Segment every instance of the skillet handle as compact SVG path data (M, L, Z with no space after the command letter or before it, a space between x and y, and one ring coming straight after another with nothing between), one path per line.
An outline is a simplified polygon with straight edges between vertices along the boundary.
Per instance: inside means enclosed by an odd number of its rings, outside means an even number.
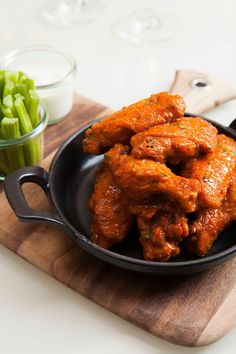
M7 198L12 208L16 215L20 220L24 222L35 223L43 223L52 224L58 227L64 231L68 232L68 229L61 218L57 214L53 212L49 212L41 210L37 210L30 208L26 200L22 188L22 184L29 182L34 183L38 185L44 190L47 195L49 195L48 180L48 174L43 168L36 166L30 166L15 171L6 176L4 183L4 187Z

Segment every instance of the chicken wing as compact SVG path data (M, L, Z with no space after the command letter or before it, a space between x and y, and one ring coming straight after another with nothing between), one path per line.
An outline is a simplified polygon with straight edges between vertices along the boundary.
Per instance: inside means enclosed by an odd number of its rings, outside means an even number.
M143 131L153 126L168 122L183 116L186 107L182 98L179 95L173 96L164 91L162 93L151 95L151 97L138 102L122 109L100 122L95 124L86 131L86 137L83 142L83 148L86 153L98 154L102 153L112 147L116 143L128 144L131 136L138 132Z
M219 208L226 195L228 187L234 173L236 166L236 142L232 139L224 135L217 135L217 147L211 152L186 161L185 165L181 173L181 175L187 178L194 178L201 182L201 191L198 196L199 202L199 207L202 208L206 207Z
M118 186L123 190L126 195L132 199L141 200L154 196L152 195L160 194L179 204L184 211L191 212L195 210L198 193L200 190L200 182L193 179L188 179L175 175L166 165L146 159L138 160L129 154L129 147L117 143L109 152L105 154L105 160L111 171L113 177Z
M179 242L184 238L188 236L188 219L181 210L176 211L176 207L167 201L166 202L146 203L137 204L133 201L130 205L130 210L137 218L137 224L141 235L140 240L143 247L144 257L146 260L159 261L165 261L179 254L180 252Z
M132 222L132 216L128 209L128 200L114 182L110 172L104 165L97 173L95 176L95 182L93 194L89 202L89 208L93 214L93 219L91 229L91 238L93 242L106 249L123 240L128 232Z
M221 208L207 208L202 210L197 213L196 219L190 227L190 236L186 240L187 249L191 252L197 254L198 256L202 256L206 255L212 246L213 243L221 232L228 226L231 222L236 220L236 174L232 180L229 188L227 194L226 198L223 202Z
M177 164L188 157L193 157L200 151L208 152L216 147L217 139L217 129L210 123L200 118L188 117L190 118L181 118L174 122L169 123L151 128L143 132L134 135L131 140L132 151L132 155L138 159L145 158L149 158L162 163L168 162L172 164Z

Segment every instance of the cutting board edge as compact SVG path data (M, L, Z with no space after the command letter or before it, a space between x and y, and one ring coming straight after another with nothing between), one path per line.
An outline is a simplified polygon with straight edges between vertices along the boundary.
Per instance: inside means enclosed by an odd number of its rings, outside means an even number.
M73 291L77 292L81 296L107 311L111 312L114 315L136 327L160 339L178 346L195 348L210 345L224 337L236 324L236 305L233 312L232 310L232 303L235 303L236 299L236 286L232 289L230 293L211 319L201 334L196 342L184 342L179 340L178 336L170 338L162 336L161 334L155 331L146 329L140 324L134 322L128 318L126 319L119 314L111 309L107 308L98 302L94 301L94 299L88 297L84 294L56 277L54 272L51 273L43 269L38 265L33 263L29 260L23 255L14 250L7 247L6 245L2 244L5 247L28 263L32 265L52 278L57 281L66 286ZM226 324L228 325L223 327L221 322L224 317L224 313L228 311L231 315L231 321Z
M234 286L223 302L202 332L197 341L195 346L200 347L198 346L203 346L211 344L220 339L229 332L236 326L236 306L231 305L236 303L236 286ZM230 315L230 320L228 319L227 325L222 326L222 322L224 319L226 313Z

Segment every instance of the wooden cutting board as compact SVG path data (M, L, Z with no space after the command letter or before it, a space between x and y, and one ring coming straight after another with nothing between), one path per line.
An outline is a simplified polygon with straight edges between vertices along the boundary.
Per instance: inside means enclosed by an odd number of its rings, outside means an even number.
M6 199L4 193L1 188L0 199L0 243L53 277L92 301L98 304L137 326L161 338L174 343L186 346L198 346L208 344L223 336L236 322L236 258L214 269L200 274L171 278L164 278L137 274L114 267L99 260L89 255L75 245L69 236L54 228L44 225L24 224L17 220ZM73 109L69 116L59 124L48 127L45 136L45 159L42 165L47 169L57 147L68 137L82 126L99 116L106 115L109 110L100 104L75 94ZM27 184L24 188L30 206L41 209L46 209L50 208L44 195L38 186Z

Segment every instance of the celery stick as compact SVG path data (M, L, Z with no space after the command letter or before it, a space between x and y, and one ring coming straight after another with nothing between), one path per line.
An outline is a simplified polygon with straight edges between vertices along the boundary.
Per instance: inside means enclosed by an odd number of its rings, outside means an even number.
M0 98L2 98L4 86L4 76L3 72L0 72Z
M14 99L20 98L21 99L24 101L25 98L23 98L25 97L21 95L23 94L17 93L15 94L14 95Z
M26 134L32 130L33 128L28 114L25 107L22 99L18 98L16 98L15 103L15 107L17 111L19 117L20 127L21 134ZM37 145L34 141L29 141L24 147L24 151L25 161L27 165L34 165L38 163L39 157L38 159L39 151L41 151L41 147L38 147L38 143Z
M24 73L22 73L22 75L20 77L19 83L26 84L28 81L29 77Z
M39 121L39 110L38 112L39 104L39 97L35 90L30 90L29 93L30 100L29 111L28 109L30 119L33 127L35 128L38 125Z
M7 82L9 80L13 82L15 85L18 81L18 76L19 76L17 71L6 70L4 73L5 78L5 82Z
M1 122L1 127L2 135L4 139L12 139L17 138L21 136L19 128L19 122L18 118L6 118L5 116ZM7 148L6 151L10 167L12 171L22 167L25 166L24 154L23 151L22 146L13 146Z
M42 151L41 144L35 140L33 141L29 141L24 147L24 154L26 165L37 165L41 159L42 157L41 158Z
M20 82L22 76L25 75L24 72L20 71L18 73L18 82Z
M2 104L1 109L3 113L4 116L8 118L14 118L14 116L10 108L5 106L5 105Z
M33 128L28 114L25 107L23 100L20 98L16 98L14 104L19 117L20 125L20 130L22 135L29 133Z
M11 95L5 96L3 100L4 107L5 105L8 109L9 107L14 116L15 118L17 115L17 114L16 110L14 106L14 101L12 96Z
M6 80L5 83L3 90L3 97L10 95L13 95L14 93L14 87L15 87L13 82L9 80Z
M35 89L34 81L24 76L21 79L22 82L17 84L16 85L16 92L18 92L22 95L24 96L25 100L25 105L27 110L29 109L30 103L29 90L31 90Z
M2 103L0 98L0 121L2 119L4 115L2 111Z
M30 79L28 79L27 86L28 86L28 90L35 90L35 85L34 80Z
M26 98L25 103L27 110L28 112L30 108L30 91L35 90L35 85L33 80L32 79L28 79L26 83L27 85L27 95L25 96Z
M30 100L28 88L26 83L24 84L16 84L16 88L15 90L17 95L17 93L21 94L24 99L24 103L27 110L28 111L30 103Z
M19 122L18 118L10 118L4 117L2 121L1 122L1 128L2 134L5 140L6 139L17 138L21 136L19 128Z
M8 175L6 174L10 173L9 163L7 157L5 153L5 151L0 151L0 174L4 175Z
M27 85L26 84L18 83L15 85L15 91L17 95L18 93L25 97L27 97L28 93L27 89Z

